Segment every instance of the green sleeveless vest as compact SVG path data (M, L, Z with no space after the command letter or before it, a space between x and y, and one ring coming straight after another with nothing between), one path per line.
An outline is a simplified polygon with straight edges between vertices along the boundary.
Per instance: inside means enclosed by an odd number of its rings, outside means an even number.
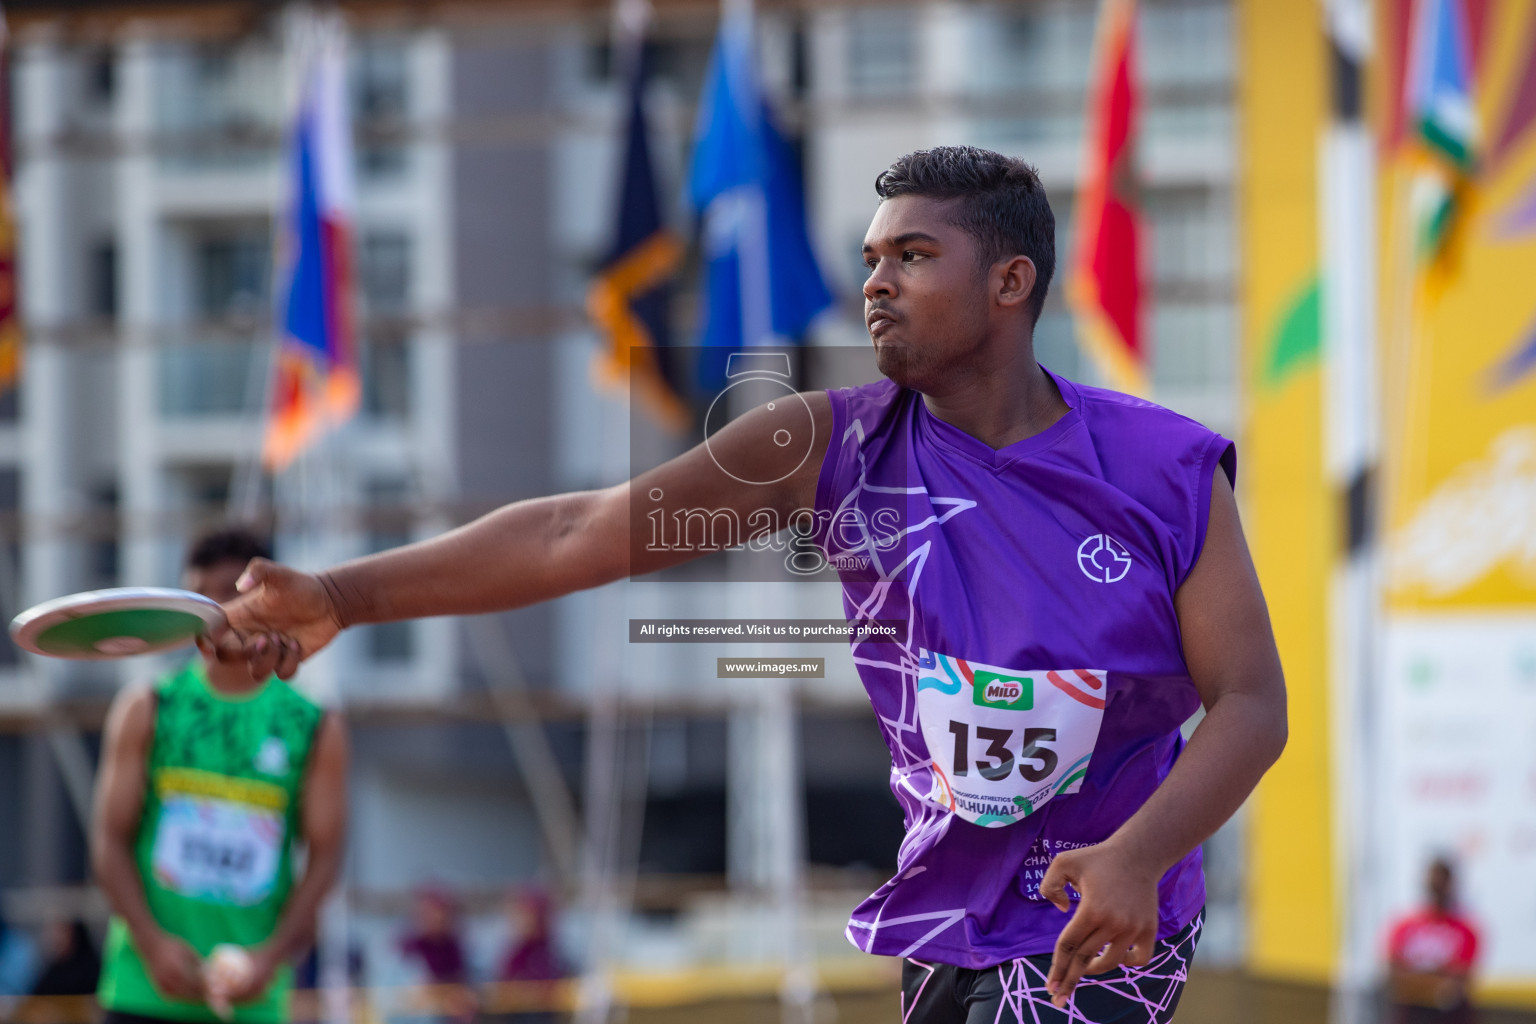
M183 670L159 681L153 742L147 764L147 784L135 853L151 914L168 933L181 937L204 957L219 943L256 946L273 934L293 883L292 852L299 833L299 803L309 756L324 710L275 677L249 695L228 698L211 688L203 663L196 659ZM113 917L107 934L99 999L105 1009L190 1022L219 1022L207 1005L166 998L156 990L122 919ZM288 1019L292 971L284 966L262 998L235 1008L236 1024L278 1024Z

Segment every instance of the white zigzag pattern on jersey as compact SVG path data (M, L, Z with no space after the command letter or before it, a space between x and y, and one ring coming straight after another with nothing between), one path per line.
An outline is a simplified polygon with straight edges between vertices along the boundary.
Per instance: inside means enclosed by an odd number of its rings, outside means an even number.
M912 955L922 946L949 927L959 922L964 917L964 907L959 909L929 912L881 921L879 917L873 922L869 923L850 921L846 933L848 938L857 946L867 951L867 947L861 945L851 932L856 928L869 930L871 943L876 932L883 924L892 926L909 923L932 921L939 921L936 925L896 956L905 957Z
M932 540L925 541L894 566L886 566L881 553L896 546L899 540L932 526L937 526L978 504L973 500L957 497L934 497L923 487L892 487L869 484L863 445L866 437L862 421L854 418L845 431L840 443L852 441L860 469L854 486L838 505L837 513L854 506L862 493L927 495L931 507L949 506L947 510L901 529L894 537L886 535L883 548L870 533L862 516L850 516L850 524L861 530L858 545L848 548L847 553L868 555L879 576L868 597L854 609L853 621L877 620L892 597L898 575L908 570L907 595L915 591L932 548ZM908 746L909 739L921 735L917 714L915 679L919 669L913 634L915 624L909 596L905 640L898 645L897 661L890 661L889 644L855 644L851 651L856 665L899 672L903 678L900 709L896 719L878 716L892 737L893 772L908 791L919 797L924 808L930 807L926 796L905 781L911 772L928 768L928 760ZM878 913L873 923L850 921L846 935L859 949L870 950L880 927L936 919L939 923L899 955L908 956L949 927L964 919L964 907L883 921ZM909 848L931 845L946 832L954 816L949 812L923 815L907 832L898 851L898 865L905 862ZM877 898L895 886L901 874L882 885L871 898ZM854 927L869 931L863 944L854 935ZM869 648L869 653L861 653L860 647Z
M1168 1020L1170 1004L1176 999L1188 977L1191 956L1203 927L1203 914L1197 917L1188 936L1176 944L1162 946L1145 966L1121 967L1101 975L1082 977L1065 1011L1068 1022L1091 1024L1076 1008L1076 993L1089 988L1102 987L1146 1009L1146 1021L1161 1022ZM1062 1011L1055 1009L1045 985L1046 975L1029 959L1019 959L996 966L1003 991L997 1018L998 1024L1016 1021L1026 1024L1040 1024L1042 1009L1050 1020L1058 1020ZM1011 1012L1012 1017L1004 1017L1004 1011Z

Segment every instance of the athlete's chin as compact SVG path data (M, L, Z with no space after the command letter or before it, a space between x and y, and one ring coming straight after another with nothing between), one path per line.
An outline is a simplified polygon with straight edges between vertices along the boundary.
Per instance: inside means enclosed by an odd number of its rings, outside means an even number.
M877 367L883 375L902 386L908 386L907 381L911 378L912 364L911 354L904 346L894 341L877 338L874 343Z

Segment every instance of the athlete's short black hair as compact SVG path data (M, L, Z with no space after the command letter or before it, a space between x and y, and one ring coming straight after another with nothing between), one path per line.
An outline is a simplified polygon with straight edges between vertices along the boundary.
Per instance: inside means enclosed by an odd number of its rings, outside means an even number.
M956 200L956 225L976 238L982 270L999 260L1021 254L1034 262L1037 280L1029 301L1033 319L1038 320L1055 269L1055 219L1036 169L1023 160L971 146L944 146L905 154L877 176L874 188L882 200L910 195L941 200Z
M227 562L248 562L255 557L270 559L272 555L271 546L265 537L250 527L238 525L227 525L209 531L199 536L190 547L186 559L186 568L207 568Z

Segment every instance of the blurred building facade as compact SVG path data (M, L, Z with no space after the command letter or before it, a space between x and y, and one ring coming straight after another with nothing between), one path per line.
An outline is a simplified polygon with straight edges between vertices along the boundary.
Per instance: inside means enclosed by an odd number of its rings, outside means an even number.
M280 558L314 566L434 533L509 500L612 483L628 475L631 419L620 398L594 389L589 363L599 344L580 307L589 276L611 239L622 101L605 12L582 14L510 3L445 6L414 14L350 5L359 195L357 243L366 392L363 413L274 483L253 476L265 383L288 86L283 15L238 4L161 9L153 18L107 4L103 16L13 4L18 204L28 345L19 401L0 430L0 501L15 513L6 609L89 587L176 583L179 556L193 530L246 508L275 509ZM349 710L355 731L354 832L348 879L376 961L390 959L385 919L407 887L429 881L485 893L513 881L566 875L544 847L530 755L582 798L591 705L611 700L626 710L629 766L639 765L645 824L631 835L642 894L666 914L632 920L626 939L639 962L677 964L734 941L724 876L749 894L767 869L754 852L773 821L752 758L752 693L713 675L717 650L625 644L628 616L839 615L836 589L623 584L471 626L438 620L357 630L305 671L308 686ZM900 153L933 144L972 143L1024 156L1039 166L1056 211L1061 267L1069 241L1095 14L1092 3L1050 2L772 7L761 16L762 72L803 153L814 240L840 305L815 326L813 345L862 347L859 245L874 207L873 177ZM1231 436L1239 431L1235 12L1231 0L1150 0L1142 5L1144 207L1150 219L1155 398ZM0 845L0 888L79 883L85 873L77 815L104 704L117 684L152 670L24 664L8 651L0 702L13 730L1 739L0 818L20 823L26 841ZM888 761L846 654L821 646L829 677L790 690L812 882L829 893L812 916L819 945L842 948L839 917L893 865L900 815L885 789ZM653 31L657 62L649 99L664 192L679 230L691 231L676 203L716 12L660 3ZM1231 828L1211 845L1211 959L1241 956L1240 830ZM1093 383L1056 286L1036 335L1042 362ZM507 740L537 711L547 746L532 754ZM679 332L690 330L692 295L677 301Z

